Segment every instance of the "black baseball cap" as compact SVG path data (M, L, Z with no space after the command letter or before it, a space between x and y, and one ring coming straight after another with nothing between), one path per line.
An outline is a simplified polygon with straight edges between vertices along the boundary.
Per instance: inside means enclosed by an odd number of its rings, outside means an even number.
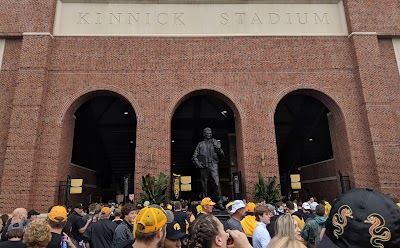
M28 218L34 215L40 215L40 213L32 209L33 210L29 210L27 214L28 216Z
M325 225L326 229L325 234L318 247L329 248L370 248L380 247L391 248L400 247L400 209L387 195L368 189L354 189L340 196L333 205Z
M170 240L177 240L182 238L186 236L185 230L182 230L180 224L175 221L170 222L172 223L167 223L166 234L166 238Z
M74 208L83 209L83 204L81 203L77 203L79 204L75 204Z

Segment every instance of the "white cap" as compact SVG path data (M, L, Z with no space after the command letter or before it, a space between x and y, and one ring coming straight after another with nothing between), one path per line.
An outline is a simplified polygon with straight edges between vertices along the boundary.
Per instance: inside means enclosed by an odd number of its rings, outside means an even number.
M242 200L235 200L232 205L232 210L229 212L234 213L239 209L247 207L246 206Z
M149 201L145 201L143 204L144 208L145 207L150 205L150 202Z
M308 202L304 202L302 205L302 208L306 210L310 210L311 208L310 204Z

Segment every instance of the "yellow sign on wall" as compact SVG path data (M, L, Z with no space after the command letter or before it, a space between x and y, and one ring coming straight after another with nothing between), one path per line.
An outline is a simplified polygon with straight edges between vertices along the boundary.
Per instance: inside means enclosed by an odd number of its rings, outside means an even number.
M70 194L81 194L82 192L83 179L71 179L70 186L71 186L70 189Z
M83 183L83 179L71 179L71 187L81 187Z
M191 176L181 176L181 191L189 191L193 190L191 188Z
M292 174L290 175L291 181L291 188L294 189L301 189L300 174Z
M71 187L70 190L70 194L81 194L82 192L82 187Z

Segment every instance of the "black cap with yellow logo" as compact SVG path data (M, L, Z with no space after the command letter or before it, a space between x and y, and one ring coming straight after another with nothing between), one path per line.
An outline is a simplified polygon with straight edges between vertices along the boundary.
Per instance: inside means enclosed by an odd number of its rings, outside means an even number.
M343 247L362 248L374 247L385 248L400 247L400 208L388 196L370 189L354 189L340 196L333 205L325 225L326 229L325 235L318 247L331 248Z
M167 224L166 232L166 238L170 240L177 240L182 238L186 236L185 230L181 229L180 225L176 221L172 221L172 222Z

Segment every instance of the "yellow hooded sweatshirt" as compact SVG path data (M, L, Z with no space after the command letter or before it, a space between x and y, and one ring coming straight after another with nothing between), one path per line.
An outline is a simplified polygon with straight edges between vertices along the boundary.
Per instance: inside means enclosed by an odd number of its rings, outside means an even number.
M249 215L248 215L244 217L240 222L245 234L246 234L247 237L251 237L253 236L253 232L256 226L257 222L255 216Z

